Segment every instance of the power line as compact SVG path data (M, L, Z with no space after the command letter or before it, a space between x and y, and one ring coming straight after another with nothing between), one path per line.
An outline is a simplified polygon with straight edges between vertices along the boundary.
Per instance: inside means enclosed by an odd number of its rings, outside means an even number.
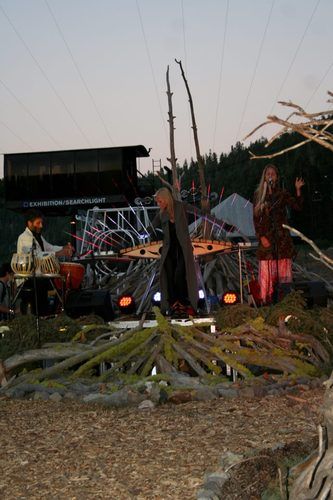
M112 145L114 145L114 142L110 134L104 119L102 115L99 110L95 100L86 82L70 48L68 44L57 20L48 2L48 0L44 0L46 5L55 24L67 50L74 66L85 89L88 94L98 116L103 126L107 136Z
M5 123L1 120L0 119L0 124L5 128L20 141L31 150L33 150L33 149L30 144L29 144L21 137L15 132ZM2 153L0 154L4 154L6 153ZM3 149L2 147L1 149Z
M0 78L0 83L15 100L24 110L37 124L40 128L51 140L57 147L61 147L61 146L57 140L53 137L41 123L38 119L16 95Z
M213 142L212 149L214 152L215 148L215 145L217 125L218 116L220 104L220 98L222 83L222 76L224 60L225 46L225 44L227 29L229 10L229 0L227 0L226 5L225 21L224 26L224 30L222 46L220 62L219 77L218 82L217 103L216 105L215 118L213 136Z
M165 121L159 96L157 88L157 85L155 76L151 57L144 28L143 22L139 5L138 0L136 0L136 2L137 10L141 28L145 46L148 59L151 71L156 96L161 117L166 140L168 144L168 138Z
M236 143L239 139L240 133L243 123L248 104L249 99L253 86L257 71L265 39L267 34L268 28L275 3L275 0L272 1L265 28L258 52L251 80L245 102L236 136Z
M269 113L269 115L271 115L276 104L279 99L280 95L285 84L288 78L290 72L293 66L304 39L317 9L321 1L322 0L317 0L317 2L310 16L309 20L303 33L301 37L295 52L282 83L277 94L275 98L275 100Z
M48 83L54 93L63 106L81 134L90 146L90 141L79 125L68 107L58 92L42 67L21 35L7 14L2 6L0 4L0 9L4 15L14 31L17 36L26 49L29 54Z

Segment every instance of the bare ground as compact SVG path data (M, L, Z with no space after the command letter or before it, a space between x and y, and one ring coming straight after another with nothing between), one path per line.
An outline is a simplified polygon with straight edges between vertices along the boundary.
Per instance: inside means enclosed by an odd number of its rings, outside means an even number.
M0 496L4 499L124 499L194 499L206 472L216 470L220 464L221 456L227 451L246 453L268 449L280 443L291 443L301 439L305 442L313 441L318 433L316 428L321 419L320 409L323 399L324 388L306 390L293 394L251 399L220 399L208 402L192 402L180 405L167 404L151 410L124 409L114 410L70 402L54 403L47 401L10 400L5 398L0 399L0 431L1 435L0 476ZM263 480L259 472L251 469L242 478L228 498L259 498L260 485Z

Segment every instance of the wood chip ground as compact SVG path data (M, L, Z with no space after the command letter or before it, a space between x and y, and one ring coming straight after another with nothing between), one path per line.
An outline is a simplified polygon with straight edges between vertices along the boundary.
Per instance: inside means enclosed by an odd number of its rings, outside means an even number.
M3 397L0 401L0 430L1 436L0 473L0 497L7 500L16 499L138 499L194 499L206 472L217 470L222 454L228 451L240 453L269 448L279 443L289 443L299 439L313 439L317 432L317 426L321 419L321 407L324 390L320 388L289 395L274 396L257 399L220 399L208 402L194 402L178 405L167 404L151 410L141 410L130 408L114 410L70 402L54 403L47 401L9 400ZM252 484L257 480L250 476L247 480ZM234 498L239 498L236 491Z

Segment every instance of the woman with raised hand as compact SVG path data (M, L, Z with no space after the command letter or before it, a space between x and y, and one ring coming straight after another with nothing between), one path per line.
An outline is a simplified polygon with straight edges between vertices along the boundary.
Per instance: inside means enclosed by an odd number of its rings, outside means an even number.
M254 210L253 216L256 233L258 240L257 256L259 261L259 274L258 278L260 286L262 304L270 304L275 297L274 293L278 284L292 281L292 260L295 255L295 251L289 231L281 226L287 223L287 208L298 210L302 209L303 201L301 190L305 183L302 178L296 178L295 182L296 196L292 196L288 191L280 188L279 183L279 173L277 167L271 164L267 164L263 171L259 185L255 193L253 206Z

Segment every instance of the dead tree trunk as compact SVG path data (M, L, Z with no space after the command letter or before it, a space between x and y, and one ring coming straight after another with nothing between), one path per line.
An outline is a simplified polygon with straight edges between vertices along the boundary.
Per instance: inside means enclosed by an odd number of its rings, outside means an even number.
M170 89L169 71L169 67L168 65L166 76L167 85L168 107L168 118L169 128L170 150L170 158L166 158L171 164L172 170L173 190L173 194L176 199L180 198L179 192L180 190L179 182L177 174L177 159L175 153L174 131L175 129L174 124L174 120L175 116L173 115L172 96L173 94Z
M210 213L210 205L209 200L207 194L207 189L205 180L204 169L204 162L200 150L197 127L194 110L193 102L191 94L189 87L182 65L181 61L177 61L175 58L176 63L180 66L182 76L184 81L188 96L190 105L191 116L193 133L196 153L197 160L198 164L200 185L201 191L201 210L204 215ZM210 227L208 227L208 224L204 224L204 234L203 235L205 239L209 233L210 235Z

